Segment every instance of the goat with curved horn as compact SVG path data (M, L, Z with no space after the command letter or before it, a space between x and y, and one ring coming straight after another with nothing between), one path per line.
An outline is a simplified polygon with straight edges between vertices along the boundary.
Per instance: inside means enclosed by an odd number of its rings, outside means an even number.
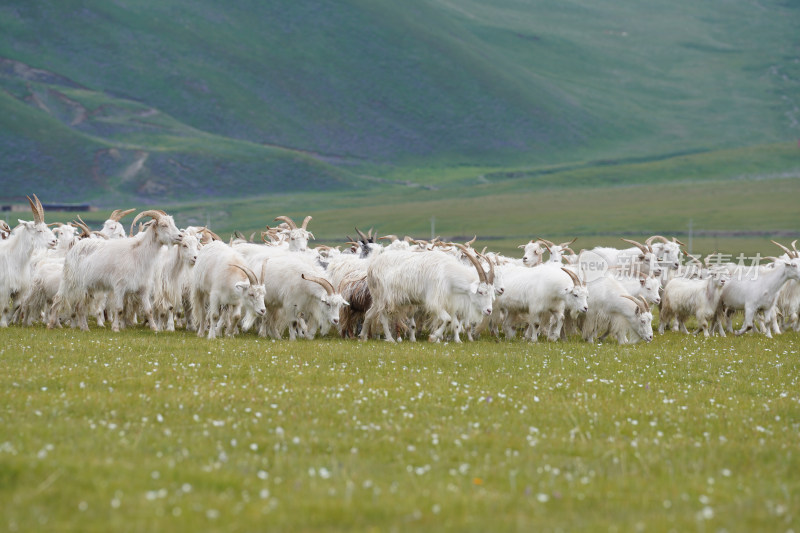
M301 229L306 230L307 230L307 226L310 221L311 221L313 217L310 215L309 215L305 217L301 225Z

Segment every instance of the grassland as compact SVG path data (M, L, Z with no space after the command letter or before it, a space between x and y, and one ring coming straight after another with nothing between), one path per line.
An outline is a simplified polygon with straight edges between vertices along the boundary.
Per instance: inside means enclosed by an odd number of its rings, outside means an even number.
M657 337L652 344L621 347L615 344L494 342L486 340L461 345L360 343L327 338L311 342L271 342L249 335L210 342L185 333L159 334L133 329L117 334L94 328L89 333L13 327L0 331L4 405L0 414L0 527L9 531L308 531L312 530L599 531L787 531L800 526L800 487L797 445L800 434L798 334L790 333L771 340L755 335L708 339L672 334Z

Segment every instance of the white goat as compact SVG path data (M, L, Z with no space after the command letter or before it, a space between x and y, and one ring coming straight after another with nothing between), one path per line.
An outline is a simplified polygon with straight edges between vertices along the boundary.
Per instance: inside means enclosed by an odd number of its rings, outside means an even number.
M30 284L31 276L30 264L35 252L40 249L56 247L57 241L56 237L44 221L44 210L40 201L34 193L33 200L28 198L34 218L33 222L19 220L19 224L10 234L7 239L0 241L0 327L7 327L12 314L12 300L14 306L19 305L17 296L25 292Z
M632 297L619 282L609 277L600 277L588 283L590 304L583 326L583 339L592 342L598 337L603 338L610 333L614 335L620 344L634 343L641 339L649 342L653 339L652 320L653 316L646 301L642 297ZM628 338L631 332L635 333L636 338Z
M332 326L338 326L341 309L349 304L335 289L323 270L308 258L297 254L290 254L269 259L266 264L265 291L264 301L268 311L259 326L259 335L280 338L288 327L290 340L296 340L298 334L312 340L318 332L322 335L326 335Z
M159 210L148 210L140 213L134 219L132 227L143 217L153 218L137 236L111 240L97 239L84 239L75 244L66 257L63 277L51 310L48 328L57 325L60 313L70 311L81 329L88 330L87 317L88 298L95 291L110 291L110 309L113 315L112 331L119 331L126 296L134 296L139 301L144 315L153 330L157 332L157 325L152 316L150 300L150 294L156 255L161 246L179 243L183 237L172 217Z
M454 322L465 308L473 308L476 313L491 316L494 288L487 280L483 267L476 260L471 268L464 265L452 255L438 251L424 252L398 251L385 251L376 257L367 269L367 280L373 303L366 315L360 338L367 339L374 323L381 322L386 341L394 342L390 320L400 318L401 314L414 311L419 308L429 315L439 326L430 334L430 341L440 341L447 327L454 326Z
M120 222L120 220L127 215L135 211L135 209L130 209L126 210L114 210L109 217L104 223L103 228L98 232L112 239L126 238L126 234L124 226Z
M659 333L663 334L666 328L674 318L675 322L673 329L688 333L685 324L686 319L690 316L695 316L698 324L698 331L703 331L705 338L710 336L709 324L713 319L718 308L724 286L731 279L727 271L722 270L704 279L673 278L665 288L660 313ZM723 331L721 336L726 336Z
M720 322L717 326L721 329L723 318L727 323L727 330L732 331L731 319L734 312L738 310L744 310L744 321L741 329L734 333L740 335L753 328L757 313L761 312L769 314L775 306L781 289L790 280L800 280L800 259L788 260L776 258L773 268L765 268L751 269L750 274L743 277L735 276L725 285L717 312L716 320ZM765 333L768 338L772 337L770 329L766 328Z
M517 247L524 250L523 252L522 263L524 266L531 267L536 266L542 263L544 249L538 240L533 240L533 239L525 244Z
M243 256L224 242L214 240L201 249L191 275L191 302L193 323L197 328L197 336L203 336L207 328L209 340L215 338L222 322L226 322L225 334L229 336L233 335L243 310L261 317L267 312L264 303L265 292L264 283L266 264L262 264L260 281L248 266Z
M185 233L180 244L173 247L162 247L156 259L152 297L154 317L158 324L159 328L168 331L175 331L175 314L183 311L185 317L186 311L183 307L183 301L189 297L190 279L190 270L196 263L201 247L200 243L196 235Z
M585 313L588 309L588 290L575 273L556 264L545 264L532 268L513 267L505 270L506 290L503 295L498 297L494 307L505 315L504 328L506 338L514 338L516 318L520 315L525 315L526 330L525 338L533 342L537 341L540 330L545 329L549 340L554 341L559 338L567 309Z
M658 264L658 260L651 247L628 239L621 239L624 241L634 245L634 247L625 249L619 249L607 247L596 247L590 250L582 250L579 256L578 262L580 269L588 275L585 279L589 282L602 275L608 270L616 268L626 270L631 274L635 275L640 272L657 277L661 276L662 270Z

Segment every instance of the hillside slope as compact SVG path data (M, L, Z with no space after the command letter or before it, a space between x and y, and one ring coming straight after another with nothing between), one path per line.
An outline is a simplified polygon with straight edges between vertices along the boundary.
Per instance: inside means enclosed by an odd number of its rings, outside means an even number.
M600 4L586 0L528 2L471 0L345 0L335 3L301 0L279 4L242 0L221 3L204 0L133 0L70 2L9 0L0 7L0 169L8 183L3 194L15 195L52 182L63 182L65 198L83 199L86 194L134 196L145 198L212 196L313 189L336 190L375 184L360 177L361 172L415 165L480 164L490 166L535 165L704 150L780 141L798 135L800 75L799 9L779 0L743 4L617 0Z

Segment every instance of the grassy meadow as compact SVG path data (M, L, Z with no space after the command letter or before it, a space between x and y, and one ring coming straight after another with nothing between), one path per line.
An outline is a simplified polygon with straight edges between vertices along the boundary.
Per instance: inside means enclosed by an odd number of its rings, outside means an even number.
M211 342L183 332L154 334L140 328L115 334L95 327L89 332L11 327L1 331L4 400L0 418L0 528L7 531L318 531L322 530L591 531L790 531L800 527L799 392L798 333L785 334L771 340L759 335L706 339L669 333L646 345L587 344L579 341L531 344L519 340L457 344L358 342L327 338L309 342L268 341L249 334Z

